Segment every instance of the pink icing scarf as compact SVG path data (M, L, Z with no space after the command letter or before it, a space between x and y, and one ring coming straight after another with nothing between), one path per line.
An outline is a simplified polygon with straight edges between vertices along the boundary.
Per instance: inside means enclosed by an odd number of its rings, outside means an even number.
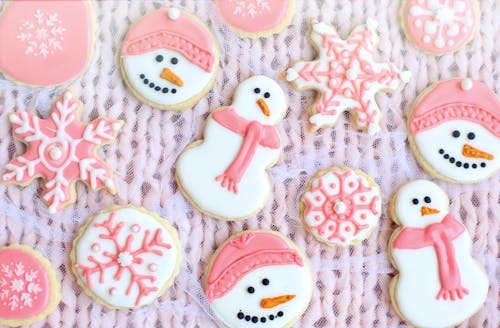
M449 214L439 223L435 223L423 228L403 228L392 244L394 249L417 249L430 246L434 247L438 261L438 266L441 288L435 298L439 300L441 298L445 300L449 299L453 302L457 297L461 299L470 292L461 285L460 272L456 260L453 242L466 229Z
M226 108L221 110L217 111L212 114L212 118L222 126L238 134L243 137L243 143L236 157L224 172L224 173L216 177L216 181L220 181L223 187L237 194L238 192L238 185L247 169L259 145L267 148L276 149L280 147L280 139L275 127L268 125L264 125L256 121L249 121L236 114L233 108Z

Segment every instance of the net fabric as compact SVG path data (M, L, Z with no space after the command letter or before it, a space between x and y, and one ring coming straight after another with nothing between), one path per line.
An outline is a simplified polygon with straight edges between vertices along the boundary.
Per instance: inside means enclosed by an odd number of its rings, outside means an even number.
M92 193L81 183L76 184L77 202L59 214L51 215L40 199L41 185L35 182L26 187L0 186L0 244L21 243L33 246L47 256L57 270L62 284L63 299L58 309L43 322L33 326L68 327L74 326L221 327L205 300L200 283L204 276L204 268L215 249L233 233L246 229L267 228L279 231L291 238L308 256L315 275L313 296L310 306L295 327L405 327L390 305L389 282L394 272L387 255L387 243L394 227L387 213L387 205L395 189L409 179L429 177L417 166L406 139L406 113L411 102L427 85L440 79L465 76L481 80L498 94L500 90L498 53L500 46L495 40L500 28L498 19L500 8L495 0L480 0L481 24L472 42L464 49L454 54L438 57L423 55L405 39L398 21L399 0L297 1L297 13L289 27L275 37L255 40L241 39L219 17L212 1L184 1L94 1L98 25L94 56L87 72L70 84L55 88L32 89L0 79L0 168L25 148L12 138L7 116L12 111L33 111L46 118L53 101L70 85L84 104L81 118L84 122L103 116L127 121L116 141L99 152L114 172L118 193L114 197L103 191ZM383 111L382 132L375 138L355 130L347 113L334 127L315 133L308 133L306 108L314 101L315 92L296 92L287 83L279 82L289 97L290 105L286 117L279 126L284 152L276 166L269 170L273 183L273 191L264 209L256 216L241 222L223 222L204 216L190 206L180 193L174 178L174 161L185 147L201 137L203 124L209 112L220 106L229 104L237 84L253 74L263 74L275 78L295 60L314 58L315 53L308 40L309 20L313 18L334 24L342 37L347 37L352 28L365 22L370 16L379 23L380 42L376 56L379 61L390 61L413 72L413 80L392 95L381 93L376 98ZM69 254L73 238L88 216L114 204L130 204L142 206L167 218L178 230L184 249L181 271L173 286L150 306L134 311L109 310L97 304L79 289L71 272ZM196 14L211 27L221 46L221 65L214 88L194 108L182 113L156 110L139 102L125 86L118 66L121 41L131 24L148 12L170 4L181 7ZM381 188L384 210L378 226L367 240L355 247L335 248L322 245L305 231L299 217L298 200L308 180L316 171L333 165L359 168L375 178ZM451 198L450 212L464 222L473 239L472 254L486 269L491 285L485 307L460 327L497 327L500 321L499 307L500 277L499 245L500 217L500 182L498 174L485 182L462 186L438 181Z

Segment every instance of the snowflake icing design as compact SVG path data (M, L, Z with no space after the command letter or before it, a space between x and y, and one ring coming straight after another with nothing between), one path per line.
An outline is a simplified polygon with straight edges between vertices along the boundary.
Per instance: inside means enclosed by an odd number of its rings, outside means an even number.
M314 89L319 91L320 95L310 109L311 114L310 120L313 130L334 125L343 111L350 110L354 112L356 122L358 127L366 130L371 134L375 134L380 130L379 123L381 117L379 108L375 101L375 94L380 91L394 91L402 82L407 83L411 75L409 71L401 72L393 63L379 63L374 61L373 56L378 40L375 30L378 24L370 19L367 24L356 27L346 41L341 38L333 27L321 22L313 22L311 35L311 39L319 51L319 58L313 61L300 61L287 70L286 79L294 84L297 89Z
M242 17L246 17L248 16L252 18L261 15L265 12L270 12L270 6L269 1L265 0L230 0L230 2L234 2L236 5L233 11L233 15Z
M21 262L19 261L15 263L11 262L8 264L1 264L0 269L0 301L2 305L7 307L12 311L19 311L28 308L32 308L34 302L42 291L40 284L40 279L38 270L28 268Z
M59 212L65 205L74 201L74 184L78 178L87 183L93 191L104 187L114 194L115 190L114 183L110 176L109 169L95 153L97 147L110 142L114 140L123 123L122 121L108 120L101 117L85 126L77 118L78 112L82 105L73 95L70 91L66 91L56 102L49 117L45 119L40 119L32 113L23 112L10 114L9 119L12 125L13 135L27 144L27 152L13 160L6 166L6 171L3 177L3 181L25 185L31 182L35 177L43 177L45 181L44 191L42 195L43 199L48 205L51 213Z
M424 44L423 47L430 47L430 50L446 50L445 47L460 47L463 41L467 40L473 29L474 21L474 16L472 10L470 10L472 5L464 0L411 0L408 6L409 13L408 18L418 34Z
M131 277L125 292L125 296L131 296L134 286L136 286L135 306L141 306L141 299L154 292L158 292L160 289L147 283L155 283L157 279L156 275L144 274L140 274L136 266L143 264L144 260L142 257L151 254L158 256L163 256L165 251L173 247L162 239L162 229L157 228L152 235L150 230L146 229L142 240L141 247L132 250L132 244L135 236L131 233L127 233L124 240L119 236L125 226L124 222L115 223L116 212L112 211L107 219L100 223L93 224L94 227L104 229L104 233L99 234L99 239L112 241L114 248L113 250L103 250L102 255L110 261L105 262L101 261L92 255L88 257L88 261L96 265L90 266L78 263L74 266L81 271L81 275L89 288L93 289L94 283L92 278L94 274L98 274L98 284L104 284L104 276L107 270L114 271L113 280L119 282L126 277ZM149 271L153 272L157 270L157 264L149 264ZM113 286L108 292L113 296L118 290ZM134 225L137 229L131 231L135 233L139 232L138 225ZM92 245L100 250L99 242ZM123 274L128 271L128 275Z
M62 43L64 39L64 34L66 29L56 12L52 13L37 9L33 15L33 19L24 21L19 28L19 32L16 38L26 45L25 54L35 56L43 56L44 58L55 53L55 52L63 50Z
M346 245L354 241L364 238L376 222L381 213L381 204L378 186L370 185L366 177L357 174L351 170L341 171L334 170L314 179L310 189L304 194L303 201L305 206L304 211L304 219L309 228L316 237L325 242Z

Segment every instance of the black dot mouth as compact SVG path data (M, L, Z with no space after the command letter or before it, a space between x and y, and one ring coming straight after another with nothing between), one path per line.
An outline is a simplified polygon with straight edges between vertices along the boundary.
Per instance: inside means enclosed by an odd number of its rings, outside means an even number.
M241 320L257 324L258 323L264 323L269 322L284 316L284 312L283 311L279 311L275 314L273 314L265 316L252 316L248 314L247 314L240 310L237 314L237 318Z
M457 158L445 152L445 150L441 148L438 152L443 158L445 160L451 164L458 168L466 169L475 169L488 167L486 162L468 162L457 160Z
M150 88L157 92L165 94L171 93L172 94L176 94L178 90L176 88L172 88L164 87L158 85L148 79L145 74L141 73L139 76L143 83Z

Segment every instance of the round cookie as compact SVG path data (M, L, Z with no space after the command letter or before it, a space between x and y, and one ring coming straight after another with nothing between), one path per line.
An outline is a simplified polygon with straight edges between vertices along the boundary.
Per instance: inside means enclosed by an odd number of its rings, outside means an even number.
M128 32L123 42L121 53L121 71L127 85L134 95L146 104L161 109L183 111L195 105L211 88L215 80L219 63L219 48L215 38L204 23L192 14L177 8L171 7L154 11L141 18Z
M12 244L6 247L0 248L0 324L13 327L29 325L42 320L55 310L61 299L61 287L56 273L50 262L39 252L25 245Z
M279 133L276 126L285 115L287 107L287 98L280 86L273 80L264 76L254 76L244 81L238 86L231 106L215 110L207 119L204 130L204 139L188 146L179 157L176 163L176 179L181 190L187 199L199 210L208 215L224 220L240 220L254 215L264 207L271 190L270 178L266 170L277 162L282 151Z
M149 304L162 295L168 287L172 285L175 277L179 272L182 250L177 231L164 219L155 214L140 207L122 206L108 209L100 212L92 217L88 221L80 230L77 237L74 241L71 256L72 268L78 283L89 296L97 302L110 308L119 309L135 309Z
M401 5L400 14L403 29L407 37L416 47L429 54L436 55L440 55L452 53L461 49L472 39L474 35L480 20L480 15L479 6L476 0L448 0L444 1L432 0L404 0Z
M225 326L234 328L259 326L271 328L290 327L295 323L307 308L312 296L312 274L306 258L293 242L278 233L266 230L256 230L243 232L234 235L218 248L207 266L204 284L205 293L217 317L223 322Z
M414 102L408 120L409 141L416 158L425 171L432 176L447 181L458 183L474 183L484 180L493 175L500 169L500 102L498 97L481 82L468 79L451 79L433 84L422 92Z
M278 34L289 25L296 11L296 0L216 0L216 4L222 16L236 31L240 37L256 38L263 37L268 37L274 34Z
M95 34L95 19L91 2L86 0L64 1L51 1L39 0L37 1L14 1L6 2L0 18L0 69L5 77L17 83L33 86L47 87L63 84L76 78L86 70L92 58Z
M485 302L489 287L487 276L483 268L471 255L471 237L463 224L449 213L449 199L443 190L432 182L425 180L415 180L403 185L395 194L389 207L393 221L399 225L390 238L389 247L389 256L398 273L392 280L390 286L391 300L399 316L412 325L419 327L450 327L458 325L476 313Z
M310 181L300 200L300 209L302 220L306 227L319 241L332 246L346 246L357 243L366 238L378 223L382 205L379 187L373 179L362 171L349 168L332 167L318 172Z

